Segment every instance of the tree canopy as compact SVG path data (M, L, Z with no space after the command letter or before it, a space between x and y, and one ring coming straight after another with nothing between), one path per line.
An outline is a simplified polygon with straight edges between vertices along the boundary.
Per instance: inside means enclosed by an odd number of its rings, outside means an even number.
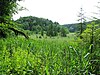
M24 29L24 30L29 30L29 31L32 31L35 32L37 34L37 33L42 33L42 36L44 32L47 36L57 36L59 32L62 35L62 34L65 34L68 33L68 29L61 26L58 22L52 22L51 20L45 19L44 18L38 18L39 17L27 16L27 17L21 17L15 21L17 23L22 25L20 26L22 29ZM65 32L62 32L62 29L65 30ZM67 32L66 32L67 31Z
M21 0L0 0L0 23L4 22L8 19L11 19L12 15L18 12L18 5L17 1L23 1Z
M20 8L18 8L18 4L17 1L23 1L21 0L0 0L0 37L6 37L7 35L8 34L12 31L14 31L15 35L17 33L23 34L21 35L27 36L25 34L17 29L16 30L16 26L15 28L16 24L12 19L13 14L17 13Z

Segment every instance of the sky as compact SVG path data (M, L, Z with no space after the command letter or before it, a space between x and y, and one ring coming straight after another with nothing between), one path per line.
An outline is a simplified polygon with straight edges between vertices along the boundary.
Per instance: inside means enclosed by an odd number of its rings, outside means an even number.
M92 12L97 12L96 4L97 5L98 5L98 1L100 0L25 0L17 3L19 3L19 4L27 9L29 10L27 10L19 11L17 15L16 13L13 17L14 19L15 20L21 17L28 16L34 16L36 17L48 19L53 21L54 23L55 21L61 24L68 24L75 23L79 22L77 20L79 19L78 14L79 16L80 8L82 7L85 13L84 12L85 16L86 16L90 18L90 17L94 15L95 16Z

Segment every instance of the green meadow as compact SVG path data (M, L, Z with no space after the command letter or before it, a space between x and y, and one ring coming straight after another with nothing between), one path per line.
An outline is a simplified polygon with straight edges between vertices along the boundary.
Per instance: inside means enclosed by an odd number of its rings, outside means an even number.
M26 39L22 37L15 37L4 39L0 39L0 74L3 75L88 75L90 71L94 71L95 73L95 67L90 70L89 68L91 68L90 60L91 56L89 52L90 49L83 44L81 40L76 38L77 37L73 34L67 36L69 37L62 37L64 38L59 37L55 37L51 38L50 37L44 38L37 38L29 37L32 39ZM100 65L97 62L98 66ZM99 60L96 61L98 61L100 62Z

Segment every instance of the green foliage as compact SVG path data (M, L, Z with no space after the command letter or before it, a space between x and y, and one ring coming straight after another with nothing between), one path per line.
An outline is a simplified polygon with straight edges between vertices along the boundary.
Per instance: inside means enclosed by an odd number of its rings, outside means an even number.
M0 8L1 6L0 13L0 38L3 37L1 38L5 38L8 36L6 35L11 35L11 34L13 30L15 34L18 35L18 33L19 33L25 36L26 38L26 35L21 31L17 30L16 26L17 27L16 25L19 25L17 24L12 20L11 19L13 15L13 14L17 13L20 8L18 8L18 4L17 1L22 1L20 0L1 0L0 3ZM22 8L21 7L21 9L22 9ZM13 25L13 26L12 27L12 25Z
M11 33L11 32L8 28L9 25L8 24L0 23L0 38L4 38L8 37Z
M0 38L4 38L13 36L20 34L24 36L26 36L24 37L28 39L29 37L25 34L23 30L18 27L20 25L12 21L7 22L9 23L0 23ZM14 35L14 34L15 34L16 35Z
M11 19L12 15L18 12L18 7L17 9L18 6L17 1L22 1L20 0L1 0L0 3L0 8L1 6L0 13L0 23L5 22L6 22L6 21Z
M97 69L93 69L89 70L89 67L91 67L90 61L91 55L87 50L89 50L89 48L86 48L85 44L80 40L76 39L74 40L75 37L73 36L71 39L67 37L68 38L57 38L57 37L53 39L52 38L46 39L31 39L27 40L22 38L23 37L10 38L4 39L0 39L0 44L1 42L0 49L0 74L3 75L11 75L9 74L16 75L69 75L67 74L74 75L84 75L82 74L88 75L90 73L95 73L93 72L90 71L95 71ZM99 59L98 62L93 64L95 65L100 66ZM100 74L99 66L98 68L98 73L96 73L97 75ZM99 48L97 49L95 49L99 52ZM97 54L100 55L99 53Z
M60 24L56 22L52 22L51 20L40 18L30 16L26 17L22 17L15 22L11 20L12 15L16 13L19 8L18 7L17 1L22 1L20 0L1 0L0 3L1 11L0 9L0 75L88 75L92 74L99 75L100 73L100 28L100 23L98 26L96 22L93 22L87 26L86 30L80 35L84 38L82 39L76 38L76 36L74 34L68 35L69 36L65 38L66 34L69 33L68 29L65 28L59 25ZM41 38L41 36L40 35L38 39L27 39L29 40L23 39L23 37L22 36L18 37L15 37L13 36L14 32L16 35L21 34L28 38L28 37L24 32L23 34L23 29L27 31L24 31L30 35L32 35L34 31L37 35L40 34L43 36L46 34L49 36L56 36L59 34L64 37L60 38L60 37L47 38ZM73 25L73 27L68 26L71 28L71 31L76 31L80 28L77 28L77 26ZM13 37L7 38L5 39L4 37L7 37L7 35L12 35ZM75 29L73 28L74 26L75 28ZM1 37L3 37L2 40Z
M62 26L58 25L60 24L56 22L53 22L50 20L42 18L35 17L29 16L25 17L22 17L15 21L16 22L20 24L21 24L21 28L25 30L29 30L35 32L37 34L41 33L42 36L44 31L45 32L47 36L57 36L59 32L60 33L61 32L62 33ZM67 30L67 28L65 28L63 29ZM65 33L63 32L65 34L66 34L66 30Z
M66 37L69 32L67 28L62 27L61 30L61 35L62 37Z
M57 36L58 35L57 26L55 25L51 25L53 24L49 25L47 29L47 34L46 32L47 36Z
M79 32L80 31L80 27L81 23L76 23L74 24L68 24L62 25L67 28L69 28L67 29L71 32ZM86 28L86 24L87 26L88 22L85 23L84 22L82 28L83 26L83 30L87 29Z
M86 43L86 46L89 47L90 46L89 50L90 49L88 52L91 54L90 62L91 60L90 64L91 62L91 67L89 67L90 71L96 74L97 75L98 71L99 73L98 69L100 69L100 67L97 66L100 65L99 61L100 62L99 60L100 56L100 54L98 54L100 47L100 29L99 24L96 24L96 22L92 22L91 24L88 24L86 30L82 33L81 37L82 35L84 43ZM96 60L96 61L95 62L95 60Z
M22 24L22 28L26 30L34 31L39 30L40 32L41 28L45 31L46 31L46 26L50 25L48 24L52 24L54 23L50 20L36 17L28 16L26 17L21 17L15 21L18 22L16 23ZM59 24L58 23L58 25L59 25Z
M100 36L99 38L100 31L99 24L96 24L95 22L91 22L93 23L88 24L86 30L85 29L81 36L83 37L83 41L88 42L86 43L91 43L91 40L92 34L93 32L93 37L94 43L95 45L99 45L96 43L99 42ZM98 41L97 42L97 40L98 40Z

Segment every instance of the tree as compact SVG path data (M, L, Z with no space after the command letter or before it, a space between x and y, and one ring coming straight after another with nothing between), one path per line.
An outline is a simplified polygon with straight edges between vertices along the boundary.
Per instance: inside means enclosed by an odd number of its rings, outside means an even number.
M53 25L51 24L50 26L49 24L46 35L49 36L53 36Z
M42 28L41 32L41 36L44 36L44 32Z
M24 35L26 38L26 34L25 34L21 31L20 31L15 28L16 26L15 27L16 22L15 24L14 21L12 19L13 14L17 13L19 8L18 9L18 5L17 1L23 1L21 0L0 0L0 37L6 37L7 34L5 33L9 33L6 31L11 31L9 30L14 31L15 34L19 34L17 33ZM12 25L13 25L13 26L12 27ZM28 38L28 37L27 36L27 38Z
M8 20L6 19L11 20L12 15L18 12L18 5L17 1L23 1L21 0L0 0L0 23L4 22L3 23L6 21Z
M45 35L50 36L57 36L59 31L58 32L58 28L56 24L52 24L48 26L47 30L47 34Z
M80 12L78 16L79 18L79 20L78 20L80 23L80 35L81 35L84 29L83 26L84 25L86 20L84 14L83 8L80 8ZM81 37L80 36L80 38L81 38Z
M61 30L61 35L62 37L66 37L66 34L70 33L69 32L67 28L62 27Z

